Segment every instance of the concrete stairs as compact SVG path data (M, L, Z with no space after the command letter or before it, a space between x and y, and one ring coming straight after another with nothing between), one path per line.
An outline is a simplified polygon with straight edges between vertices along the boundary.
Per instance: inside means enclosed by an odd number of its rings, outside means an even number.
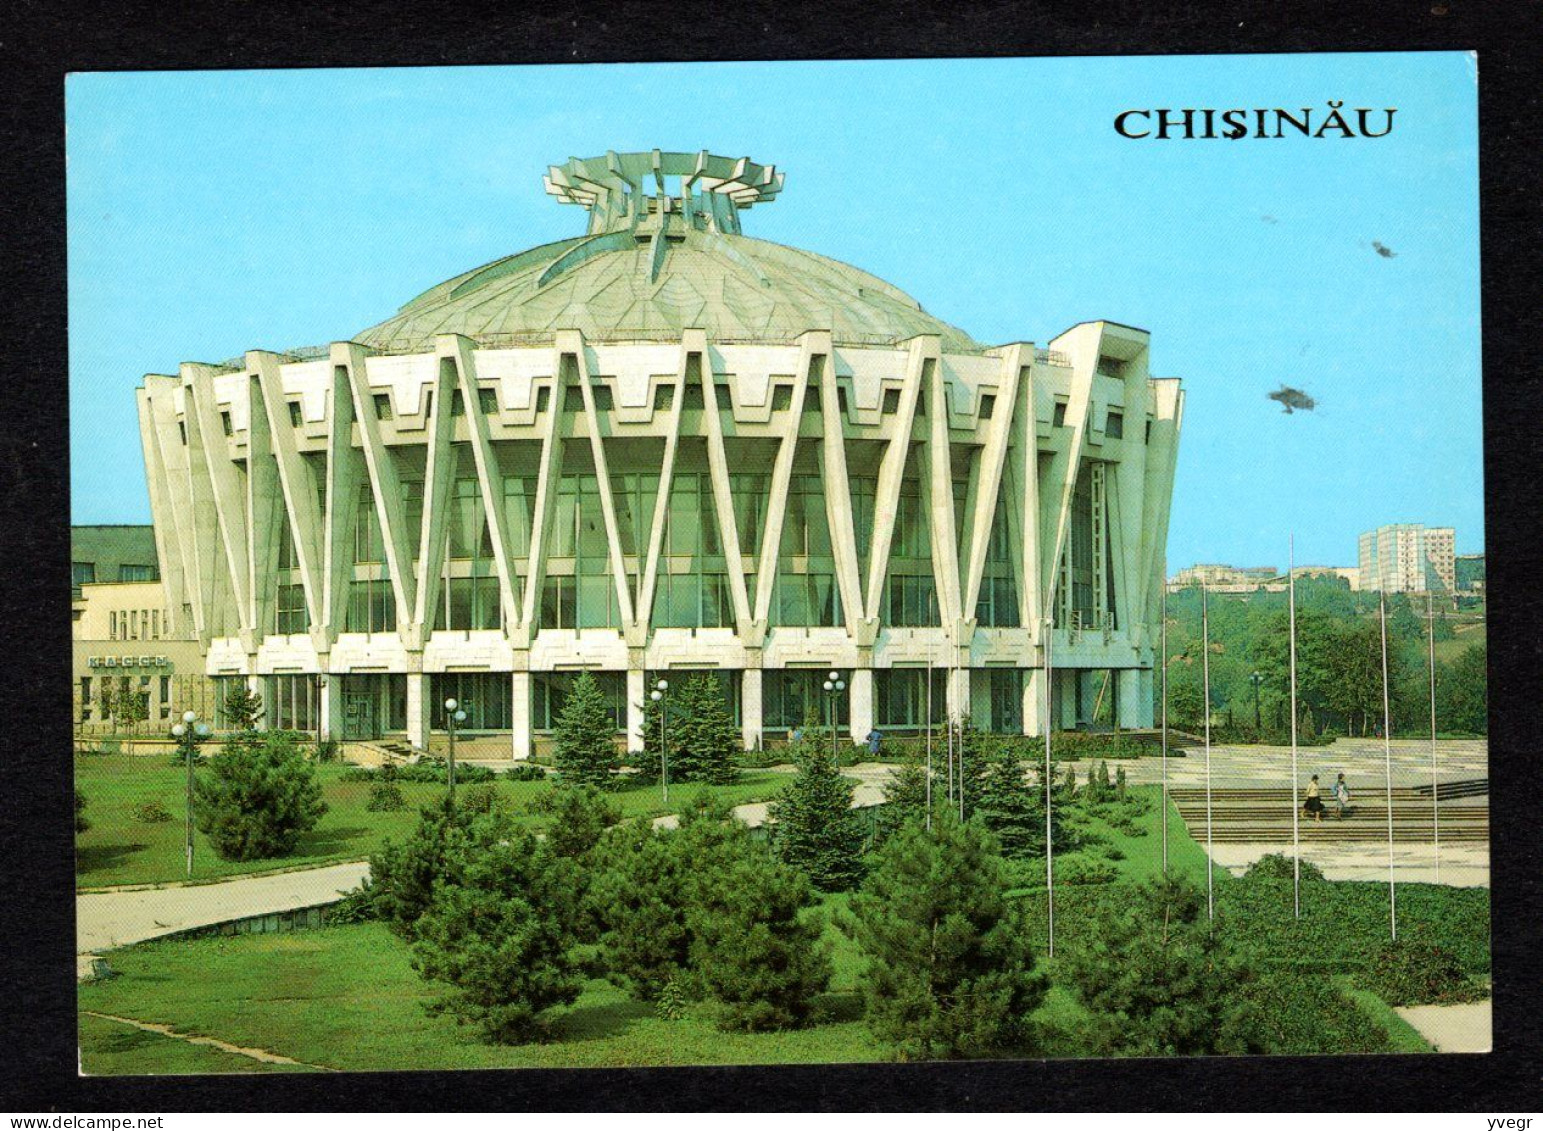
M1293 807L1301 805L1287 788L1227 788L1212 786L1211 840L1215 843L1291 843ZM1354 793L1348 816L1342 820L1335 817L1335 805L1325 789L1323 822L1315 822L1297 807L1299 833L1302 843L1348 843L1385 842L1388 836L1386 795L1382 789L1364 786ZM1448 795L1445 786L1459 786L1473 791L1474 783L1443 783L1439 816L1439 833L1442 844L1489 842L1489 811L1482 794L1471 792ZM1396 787L1392 792L1394 843L1432 843L1435 825L1430 786L1421 787ZM1203 844L1206 839L1206 797L1204 787L1170 787L1169 795L1192 836Z

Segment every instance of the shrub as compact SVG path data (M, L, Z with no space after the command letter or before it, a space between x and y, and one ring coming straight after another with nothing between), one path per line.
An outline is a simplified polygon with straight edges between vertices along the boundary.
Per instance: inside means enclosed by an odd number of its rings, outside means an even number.
M951 814L940 813L929 830L913 820L882 846L862 889L852 898L852 914L844 925L868 958L862 981L868 1025L880 1039L893 1044L902 1058L973 1056L1026 1047L1032 1042L1027 1018L1045 996L1047 980L1037 971L1017 902L1006 900L1007 873L993 836L975 823L960 824Z
M314 827L326 809L313 765L304 758L292 736L284 732L267 733L247 732L229 739L222 753L211 760L208 773L199 775L195 783L194 821L224 860L250 860L283 855L292 851L300 836Z
M1224 944L1222 934L1207 921L1203 894L1183 880L1155 879L1101 905L1091 928L1072 933L1062 963L1069 985L1090 1014L1084 1033L1089 1051L1097 1055L1137 1055L1156 1056L1230 1054L1265 1051L1255 1029L1256 1009L1241 990L1253 980L1253 971Z
M1124 733L1105 734L1076 731L1054 731L1051 738L1051 752L1053 761L1104 759L1132 759L1157 752L1157 748Z
M863 876L863 849L867 836L862 817L850 808L856 784L838 772L829 753L818 739L805 738L792 746L798 773L769 805L769 818L775 823L774 834L777 853L783 861L803 871L823 891L845 891L856 885Z
M1401 939L1380 948L1357 980L1362 987L1370 990L1392 1006L1456 1003L1478 1000L1488 997L1488 992L1470 980L1462 965L1451 952L1425 941Z
M576 679L557 720L554 730L555 763L565 784L583 784L604 788L610 784L617 760L613 734L614 728L597 683L589 672L583 671Z
M398 811L404 807L405 799L399 787L389 782L379 782L372 786L366 809L373 812Z
M1283 880L1294 883L1296 872L1296 863L1293 857L1284 853L1270 853L1250 864L1245 873L1245 879ZM1319 882L1324 880L1324 875L1320 867L1308 860L1300 860L1300 877L1303 882Z
M139 822L148 824L169 822L173 819L171 813L159 799L152 799L135 805L132 811L133 819Z
M411 963L424 978L445 983L451 989L429 1007L477 1026L485 1040L510 1044L543 1035L543 1014L553 1007L574 1002L583 982L571 950L571 920L574 909L574 867L527 831L510 829L508 835L467 856L456 882L438 885L425 915L418 921Z
M507 808L507 801L497 790L493 783L485 783L472 786L460 792L457 804L473 814L492 814Z
M316 761L324 763L336 763L340 757L340 745L335 739L326 739L316 745Z
M86 796L78 789L74 789L74 820L75 832L80 833L86 831L90 828L90 823L83 814L87 804Z
M543 767L526 762L512 767L504 773L506 779L519 782L546 781L547 773Z
M1077 885L1107 884L1113 882L1118 876L1118 869L1110 860L1096 857L1080 856L1072 856L1056 862L1054 872L1056 882L1060 884Z

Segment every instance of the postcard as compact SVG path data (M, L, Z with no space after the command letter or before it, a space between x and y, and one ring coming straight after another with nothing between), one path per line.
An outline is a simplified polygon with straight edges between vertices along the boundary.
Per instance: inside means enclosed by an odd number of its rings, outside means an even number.
M67 79L73 697L80 1072L90 1076L1489 1051L1490 1018L1489 796L1475 55L1433 52L93 73Z

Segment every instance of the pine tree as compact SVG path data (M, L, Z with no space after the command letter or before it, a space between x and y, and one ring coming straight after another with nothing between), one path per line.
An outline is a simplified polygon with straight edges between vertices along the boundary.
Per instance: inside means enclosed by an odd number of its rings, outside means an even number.
M224 714L231 730L242 732L255 730L264 713L262 698L260 694L249 689L244 682L237 681L226 696L222 705Z
M431 805L420 810L419 820L405 840L399 844L387 839L370 860L370 872L361 897L395 934L411 943L416 938L417 924L430 905L436 883L459 884L467 860L507 837L513 823L508 813L501 810L478 814L452 803L446 794L440 794Z
M572 920L575 908L575 868L527 830L511 829L507 836L467 859L458 883L437 885L431 904L418 923L411 963L422 977L448 984L450 991L430 1006L433 1011L450 1013L463 1022L476 1024L486 1040L511 1044L542 1035L542 1014L552 1007L573 1003L582 988L582 976L572 953Z
M879 808L875 829L875 845L881 844L907 821L912 819L925 820L928 794L927 767L921 760L908 760L901 765L883 786L884 804Z
M742 825L733 823L729 835L716 841L717 852L697 858L686 918L690 957L698 986L716 1002L719 1027L755 1031L792 1028L809 1023L816 996L826 989L832 972L829 948L822 940L822 922L811 913L815 900L808 880L801 872L771 857L764 846L753 841Z
M672 707L669 722L672 751L670 774L672 780L702 781L712 784L728 784L737 778L736 757L741 749L741 736L731 717L718 682L710 673L691 676Z
M224 750L210 761L209 770L195 780L194 821L224 860L249 860L282 856L292 851L301 835L311 830L327 810L313 765L303 757L292 733L245 731L227 740Z
M878 851L872 871L851 903L852 917L846 926L869 960L862 978L868 1026L907 1059L988 1055L1004 1051L1030 1051L1029 1015L1044 997L1048 980L1034 969L1034 956L1020 907L1004 897L1009 878L994 837L976 822L959 823L951 813L938 813L930 832L917 822L906 825Z
M1031 786L1013 743L998 743L990 753L980 776L980 795L975 814L1000 842L1002 854L1010 860L1044 855L1045 833L1043 804L1040 797L1041 789Z
M856 885L863 876L862 854L866 837L861 815L851 809L856 783L840 774L827 747L816 738L812 740L807 735L789 747L798 770L792 782L770 803L769 816L775 824L774 833L777 852L783 860L805 872L822 891L845 891Z
M603 789L610 787L617 760L614 738L614 726L597 683L591 674L585 670L576 678L554 728L554 762L565 784L583 784Z
M1254 974L1225 944L1225 935L1206 919L1204 894L1182 879L1152 879L1123 899L1104 903L1087 930L1075 935L1062 962L1069 985L1091 1015L1083 1029L1090 1054L1156 1056L1234 1054L1262 1051L1258 1017L1247 993Z

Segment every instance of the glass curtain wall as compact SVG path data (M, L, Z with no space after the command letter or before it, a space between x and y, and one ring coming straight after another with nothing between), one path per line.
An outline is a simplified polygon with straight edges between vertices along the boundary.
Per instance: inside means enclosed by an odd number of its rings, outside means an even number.
M836 580L833 547L826 507L826 489L818 475L793 475L790 480L777 569L776 598L772 607L772 624L801 627L841 627L845 622Z

